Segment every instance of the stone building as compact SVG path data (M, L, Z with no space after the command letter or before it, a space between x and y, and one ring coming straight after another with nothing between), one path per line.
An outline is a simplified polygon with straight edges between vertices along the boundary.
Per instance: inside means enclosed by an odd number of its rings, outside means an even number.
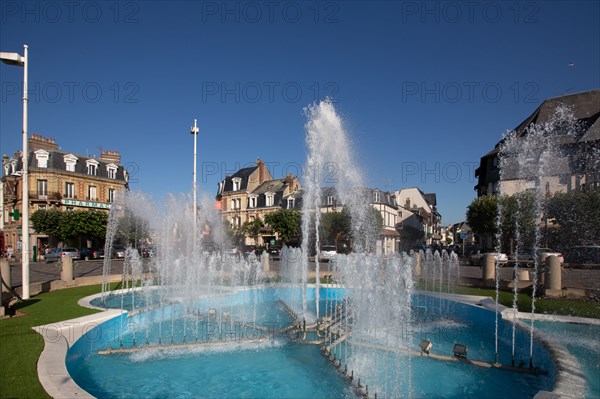
M61 149L54 139L32 134L28 141L29 152L28 157L28 176L29 214L32 215L35 211L55 209L63 211L96 209L108 212L118 192L128 188L128 179L127 172L121 164L121 158L119 152L102 150L99 157L78 155ZM4 155L2 164L2 189L0 193L0 224L6 244L16 248L20 247L23 204L22 199L22 152L16 152L12 157ZM33 254L33 246L39 248L52 243L48 243L48 236L36 233L30 225L30 253Z
M301 196L302 188L298 178L290 174L284 178L274 179L262 160L258 160L256 165L244 168L227 177L219 183L217 195L217 206L221 211L222 218L234 228L240 229L244 223L259 219L263 221L266 214L283 209L302 209ZM278 238L276 233L266 227L261 230L257 243L251 237L245 237L245 244L261 245L269 243Z
M553 165L552 172L541 176L532 176L529 180L510 172L510 168L503 173L502 184L502 193L510 195L521 191L542 189L548 196L557 192L592 189L600 187L600 88L579 93L566 95L545 100L532 114L519 124L514 130L519 139L526 139L532 124L542 126L554 117L558 106L566 106L571 110L576 121L577 128L574 134L555 137L557 154L552 161ZM493 149L481 157L480 165L475 171L475 176L478 180L475 190L478 196L500 193L500 150L504 140L500 140ZM511 165L510 160L505 161L505 165Z

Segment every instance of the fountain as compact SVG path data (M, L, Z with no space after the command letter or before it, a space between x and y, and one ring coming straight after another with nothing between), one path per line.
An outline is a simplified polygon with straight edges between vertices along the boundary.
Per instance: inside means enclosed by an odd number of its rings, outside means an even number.
M303 239L301 248L284 248L278 274L263 269L261 260L253 255L245 257L228 254L219 216L208 197L201 200L196 223L192 223L191 200L185 196L170 199L163 207L156 204L146 195L127 192L112 209L108 235L144 246L149 238L156 247L156 257L143 261L135 248L126 250L120 291L109 291L110 259L105 260L105 284L96 304L121 310L118 316L88 332L69 349L67 367L74 380L92 395L125 397L204 396L235 397L426 397L479 397L497 393L503 396L532 396L540 390L552 390L554 365L544 345L535 339L536 369L507 366L512 359L523 359L528 351L527 332L522 328L512 329L494 313L482 308L484 300L475 300L475 306L450 300L449 293L458 268L457 255L437 252L392 254L384 257L369 253L370 243L363 237L368 203L362 195L361 172L353 162L348 137L332 103L325 101L306 108L308 153L303 201ZM324 183L334 186L351 216L353 251L348 255L336 254L321 284L319 257L320 194ZM315 262L309 262L309 229L315 230ZM335 168L335 179L323 182L323 168ZM309 269L316 271L316 284L308 284Z
M514 210L505 211L499 204L498 217L498 226L502 225L501 218L513 217L515 226L515 243L514 253L518 254L525 241L534 249L532 273L532 303L530 327L530 343L529 366L533 367L534 320L536 295L539 287L540 258L536 249L542 247L540 222L544 217L544 199L549 193L549 177L563 175L567 169L568 155L564 153L561 144L573 139L580 129L571 109L565 105L559 105L551 118L544 123L529 125L525 134L521 135L514 131L508 133L501 144L499 155L500 177L500 195L513 195L517 206L517 216L511 214ZM520 265L517 258L514 265L513 296L513 317L516 316ZM503 232L499 229L496 239L498 252L505 250L501 237ZM528 237L527 227L523 221L529 221L533 226L533 237ZM516 327L514 323L512 343L514 353ZM496 303L498 300L499 279L496 278ZM495 276L499 276L497 268ZM514 355L512 362L514 366Z

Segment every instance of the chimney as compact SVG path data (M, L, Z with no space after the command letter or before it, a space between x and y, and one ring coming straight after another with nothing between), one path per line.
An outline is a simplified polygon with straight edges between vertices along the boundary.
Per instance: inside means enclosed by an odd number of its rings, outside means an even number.
M121 159L120 155L118 151L102 150L101 149L100 160L101 160L114 163L118 165L120 164Z
M32 134L28 139L28 146L30 151L34 151L40 149L42 149L50 151L54 151L58 150L58 146L55 142L54 138L47 138L41 135L37 134Z
M257 165L259 169L259 185L263 183L265 180L265 169L264 162L260 159L258 159L257 164Z

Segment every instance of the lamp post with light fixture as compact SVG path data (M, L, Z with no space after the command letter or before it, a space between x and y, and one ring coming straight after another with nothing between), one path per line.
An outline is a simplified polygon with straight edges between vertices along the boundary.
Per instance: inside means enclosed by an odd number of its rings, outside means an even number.
M22 299L30 299L29 274L29 204L28 181L28 115L27 111L28 101L28 66L29 62L28 55L28 46L24 44L24 56L17 53L0 52L0 60L6 64L24 67L23 90L23 121L22 140L23 144L22 165L22 241L21 247L22 255Z
M199 130L197 126L197 119L194 119L194 125L191 129L190 133L194 136L193 164L193 241L195 247L197 236L196 238L197 230L197 181L196 177L197 165L197 137Z

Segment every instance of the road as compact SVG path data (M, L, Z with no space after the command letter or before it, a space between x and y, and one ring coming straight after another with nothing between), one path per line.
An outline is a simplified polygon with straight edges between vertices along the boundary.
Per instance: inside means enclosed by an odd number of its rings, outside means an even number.
M600 269L569 269L567 268L563 270L562 283L563 287L576 288L600 291ZM42 283L60 279L60 271L56 263L32 262L30 265L30 283ZM74 278L89 276L98 276L102 275L103 267L103 260L94 260L92 261L75 261L74 272ZM461 281L465 283L470 280L481 278L482 274L482 269L478 266L471 266L465 263L461 263L460 270ZM15 288L21 286L22 276L20 263L14 262L11 265L11 270L12 286ZM512 280L513 272L513 268L509 266L500 268L500 272L501 280L508 281ZM123 264L122 260L111 260L111 274L121 274ZM271 271L279 272L279 261L271 261ZM325 263L321 263L321 272L329 272L329 264ZM445 279L447 275L445 271L443 275Z

